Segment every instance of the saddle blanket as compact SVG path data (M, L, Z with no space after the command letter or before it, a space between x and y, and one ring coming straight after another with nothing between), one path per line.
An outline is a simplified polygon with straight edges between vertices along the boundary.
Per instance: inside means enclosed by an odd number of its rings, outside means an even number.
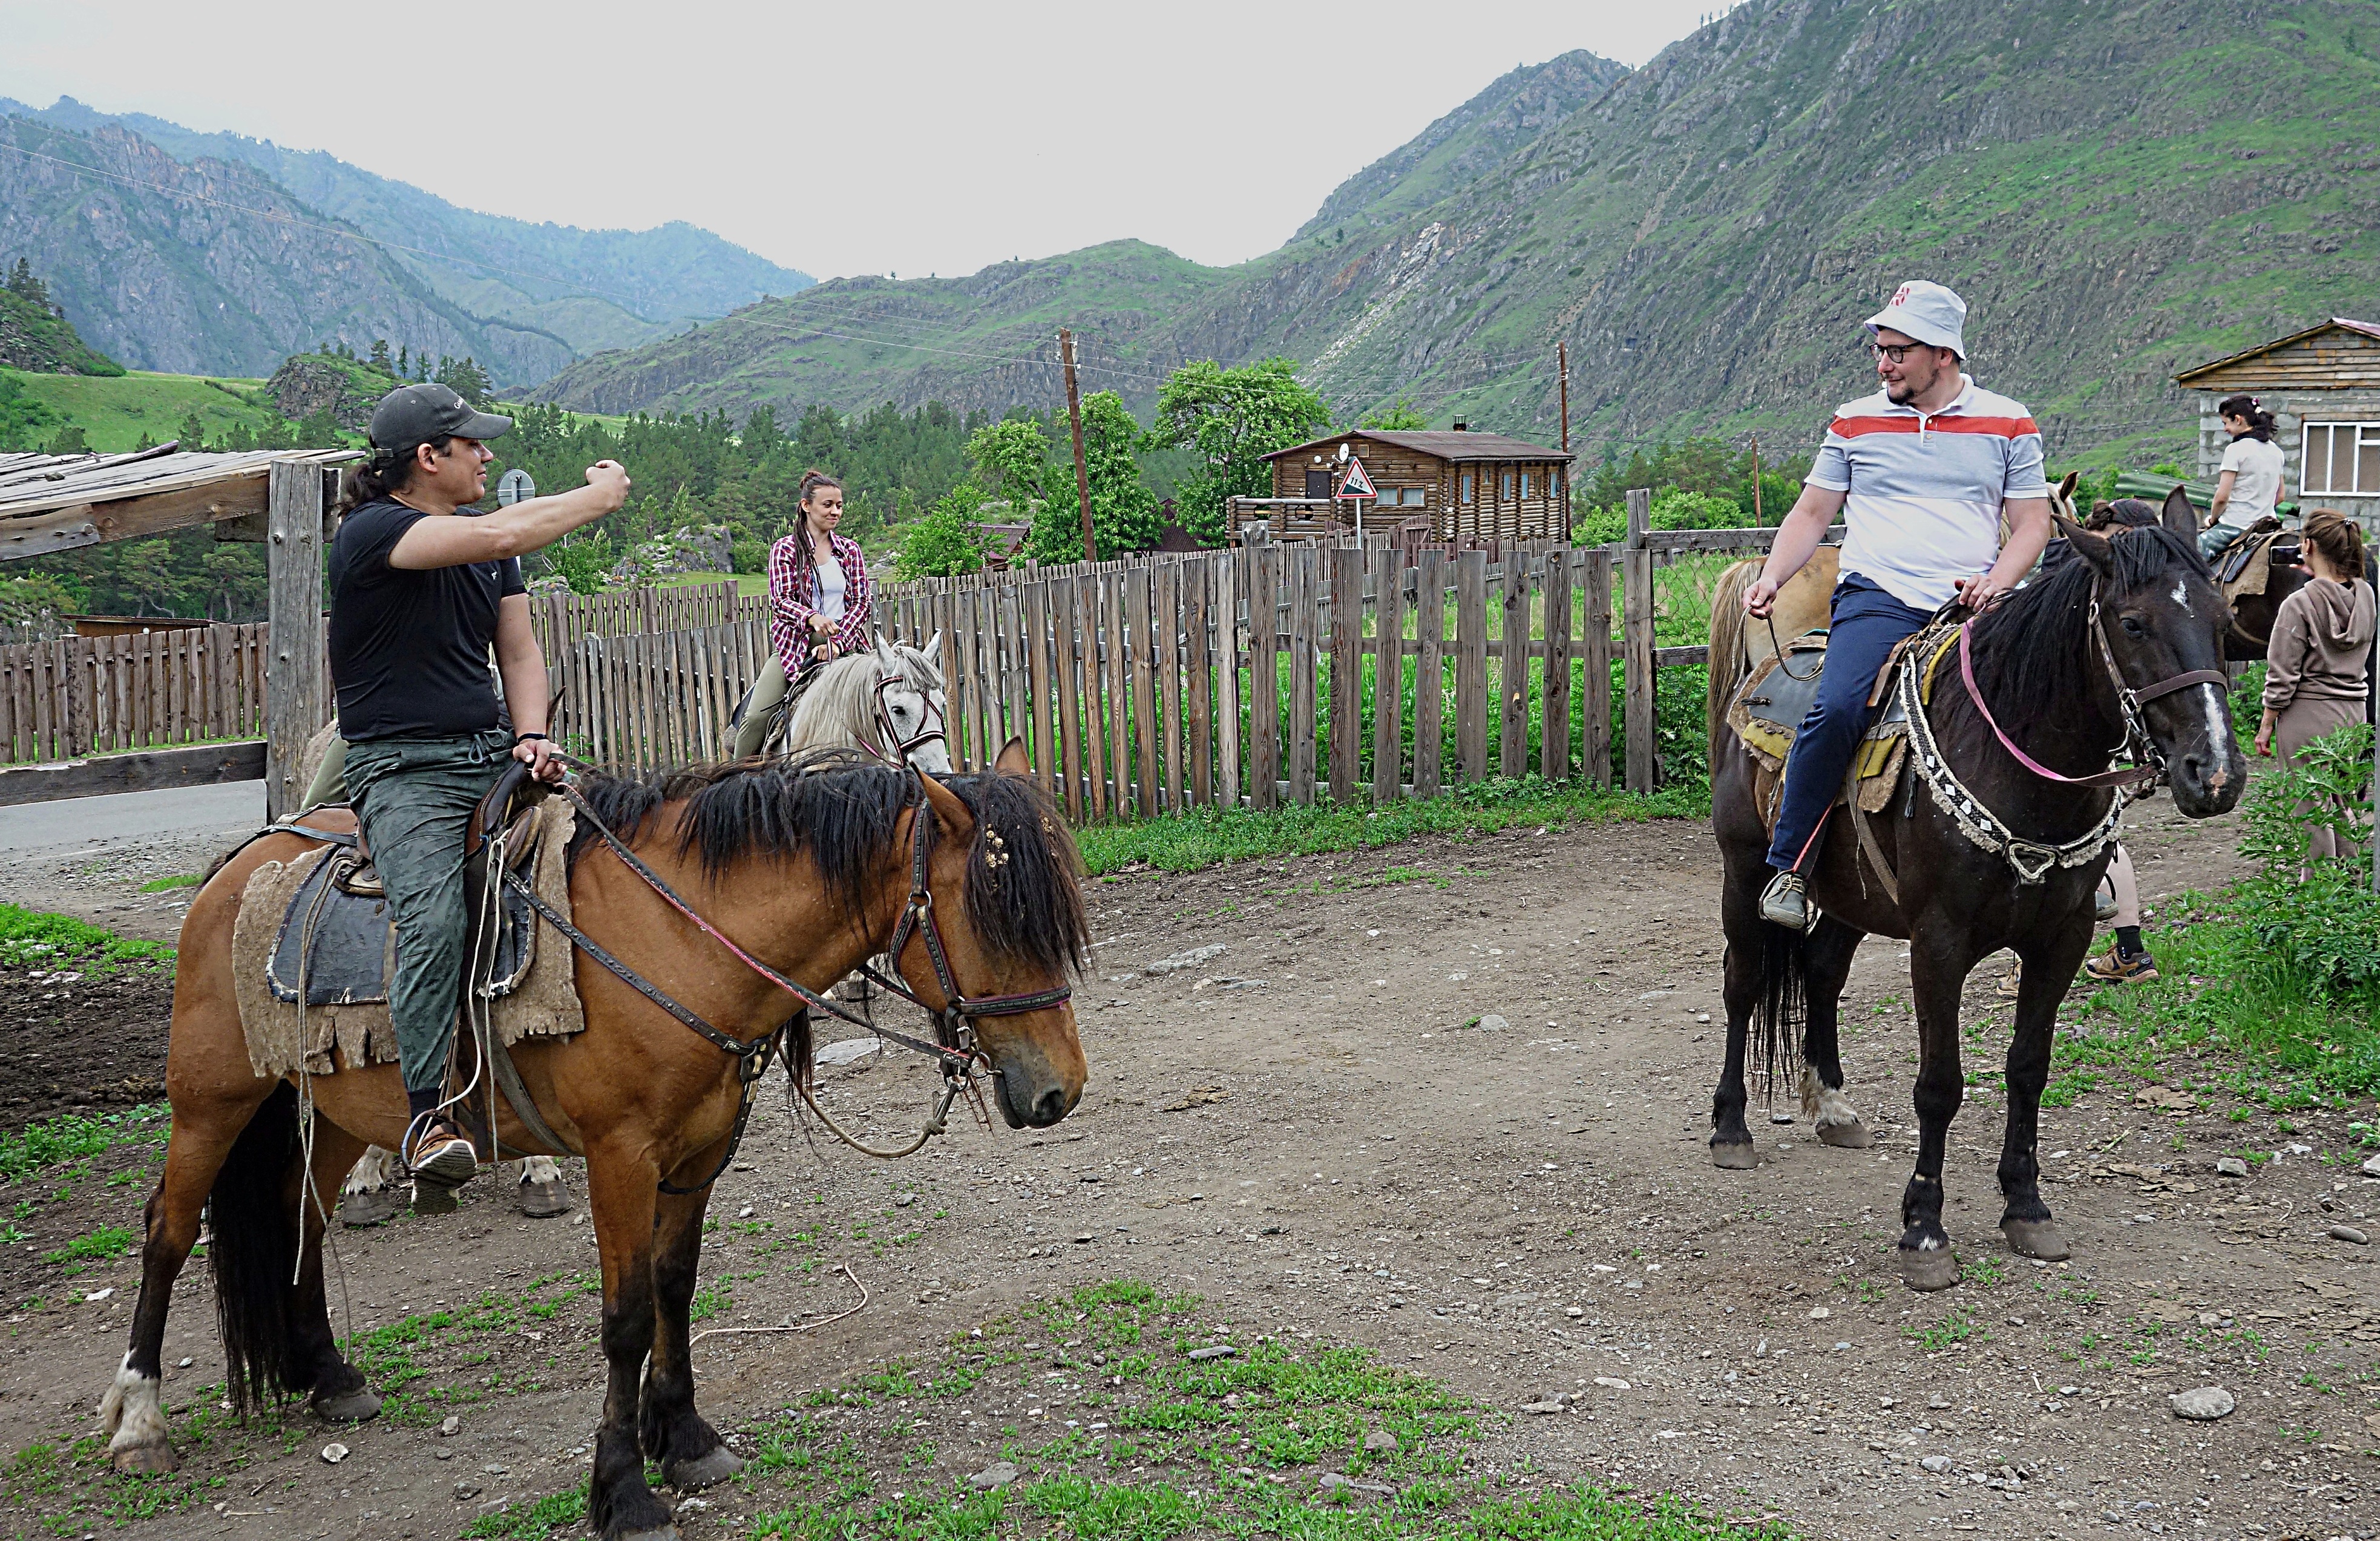
M387 1004L387 983L395 969L395 941L386 905L369 866L358 871L353 849L317 844L288 862L268 861L254 872L243 891L233 939L235 986L252 1069L259 1075L283 1075L303 1067L315 1075L332 1074L336 1066L396 1062L397 1048ZM567 1037L584 1029L571 944L508 887L503 892L492 1022L506 1046L530 1037ZM542 799L516 826L514 866L560 914L570 916L565 855L576 818L566 800ZM298 1000L301 976L308 1000L302 1013Z
M1825 633L1813 633L1788 643L1784 658L1770 658L1756 666L1738 691L1726 718L1730 727L1757 759L1756 799L1766 822L1773 829L1781 793L1783 775L1800 725L1816 698L1825 662ZM1878 814L1888 805L1901 770L1906 750L1907 720L1891 685L1913 644L1929 634L1921 631L1897 649L1882 670L1868 700L1880 707L1855 752L1853 765L1862 812ZM1958 633L1954 629L1943 634L1926 661L1925 699L1930 702L1933 680Z
M2277 560L2283 565L2291 565L2301 559L2299 540L2283 530L2277 520L2265 520L2217 553L2214 561L2215 572L2227 601L2235 606L2239 599L2265 593L2272 569Z

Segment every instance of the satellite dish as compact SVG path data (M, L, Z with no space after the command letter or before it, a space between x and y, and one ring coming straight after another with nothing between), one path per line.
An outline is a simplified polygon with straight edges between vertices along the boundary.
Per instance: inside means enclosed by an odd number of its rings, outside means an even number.
M509 507L519 502L534 499L537 495L536 484L525 469L516 467L506 471L499 479L497 490L497 500L501 507Z

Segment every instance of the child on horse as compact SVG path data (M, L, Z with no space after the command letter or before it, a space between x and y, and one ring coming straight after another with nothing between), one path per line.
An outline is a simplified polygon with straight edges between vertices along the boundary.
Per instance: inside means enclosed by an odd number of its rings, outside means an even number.
M1891 650L1954 600L1977 612L1990 608L2032 569L2052 533L2041 435L2026 406L1979 387L1960 368L1965 359L1963 299L1941 285L1917 280L1900 285L1886 307L1865 323L1882 391L1838 408L1799 499L1782 524L1759 577L1743 594L1744 608L1755 620L1768 617L1779 589L1809 560L1839 511L1847 526L1822 683L1789 756L1768 862L1775 874L1760 898L1763 917L1799 931L1811 923L1804 871L1871 715L1868 697Z
M388 995L411 1119L398 1156L418 1181L455 1187L475 1174L480 1156L457 1122L440 1110L461 993L467 925L463 864L467 824L474 808L515 758L550 783L565 774L546 735L551 688L532 625L518 559L621 507L630 485L623 467L607 459L586 470L587 486L482 516L469 506L486 494L487 441L509 431L511 419L476 410L450 387L428 382L403 386L382 397L370 422L371 456L344 474L339 504L343 517L329 552L329 649L348 791L392 910L398 958ZM492 649L514 732L504 731L488 664Z

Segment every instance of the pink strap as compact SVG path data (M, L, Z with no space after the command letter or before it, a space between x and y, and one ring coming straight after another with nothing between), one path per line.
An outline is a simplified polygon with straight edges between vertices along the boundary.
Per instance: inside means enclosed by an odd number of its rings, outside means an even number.
M2103 772L2093 776L2072 777L2060 774L2040 764L2016 745L1996 721L1979 688L1973 671L1970 643L1972 623L1961 625L1959 648L1962 682L1971 698L2004 749L2034 774L2055 783L2081 786L2106 786L2152 780L2155 773L2143 768Z

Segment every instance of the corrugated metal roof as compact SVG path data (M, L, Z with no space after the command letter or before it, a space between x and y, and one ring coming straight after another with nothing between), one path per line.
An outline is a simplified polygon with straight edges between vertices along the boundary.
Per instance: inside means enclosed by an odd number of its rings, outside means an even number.
M2180 372L2174 377L2178 384L2188 385L2196 376L2252 358L2300 342L2325 331L2339 328L2380 341L2380 324L2342 317L2333 317L2295 333Z
M1328 447L1333 449L1342 442L1360 440L1378 443L1455 462L1534 460L1568 463L1576 457L1569 453L1492 432L1438 431L1399 431L1367 430L1353 430L1275 452L1261 458L1269 461Z

